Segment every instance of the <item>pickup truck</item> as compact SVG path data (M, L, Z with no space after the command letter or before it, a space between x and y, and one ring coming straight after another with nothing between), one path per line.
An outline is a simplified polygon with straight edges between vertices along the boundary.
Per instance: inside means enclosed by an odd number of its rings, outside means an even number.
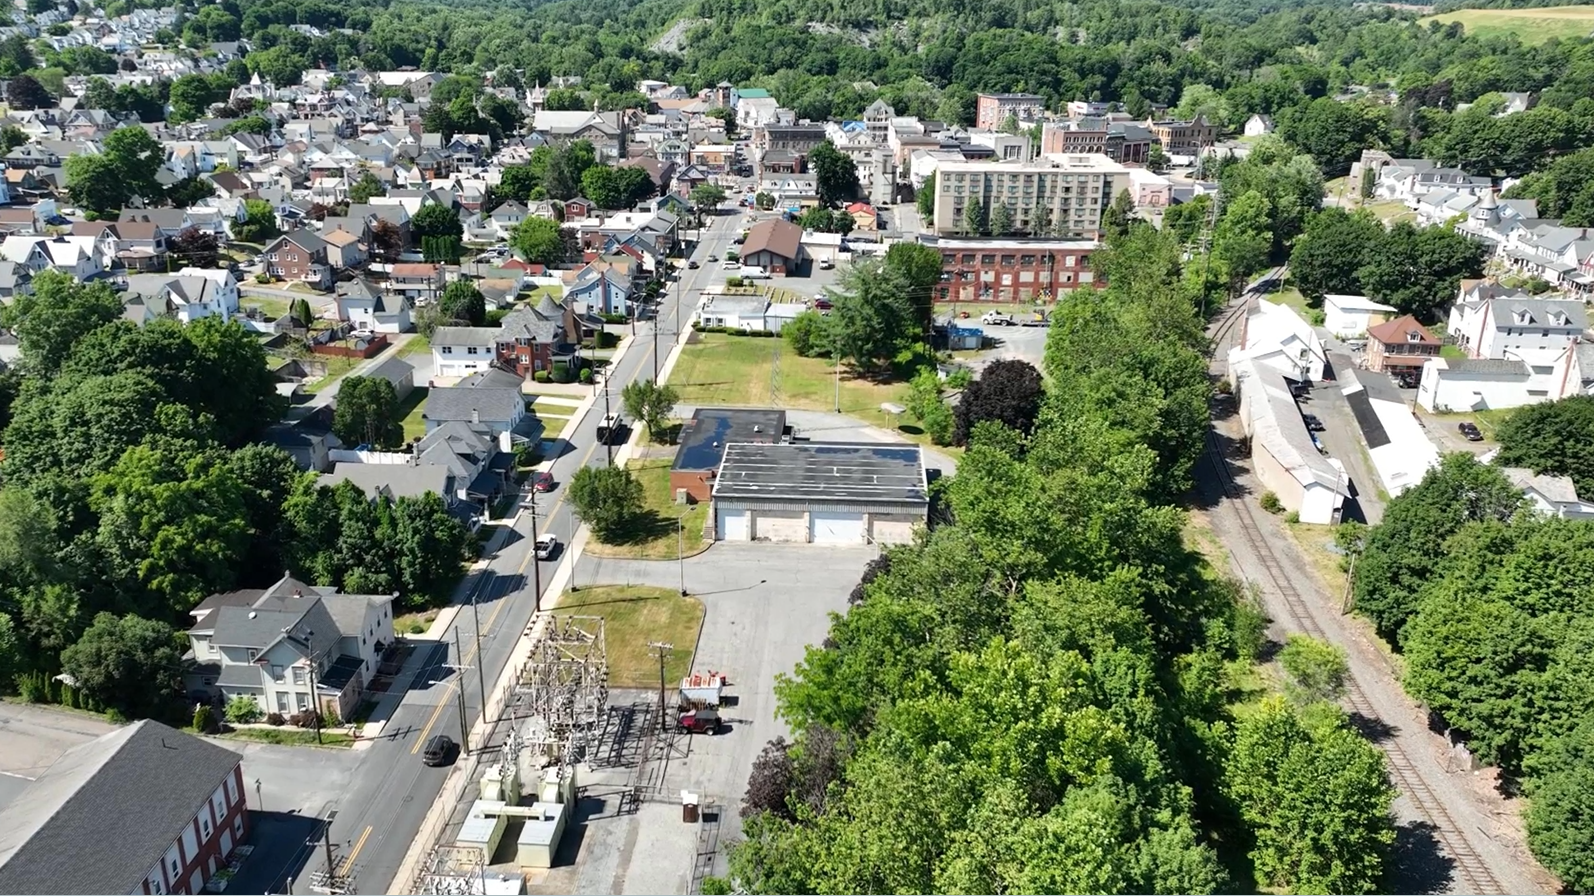
M981 322L986 325L1010 326L1016 323L1012 316L1001 312L993 311L989 311L981 318Z

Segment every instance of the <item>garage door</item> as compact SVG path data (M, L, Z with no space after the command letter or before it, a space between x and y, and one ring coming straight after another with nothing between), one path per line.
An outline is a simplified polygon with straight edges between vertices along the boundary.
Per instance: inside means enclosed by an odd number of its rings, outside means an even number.
M807 540L808 528L807 522L801 512L786 512L761 511L756 514L753 525L755 539L776 542L803 542Z
M716 519L716 536L718 540L733 541L745 541L750 540L750 519L748 511L736 509L718 509Z
M810 513L811 525L811 542L816 543L841 544L863 544L865 531L863 515L859 513L814 511Z

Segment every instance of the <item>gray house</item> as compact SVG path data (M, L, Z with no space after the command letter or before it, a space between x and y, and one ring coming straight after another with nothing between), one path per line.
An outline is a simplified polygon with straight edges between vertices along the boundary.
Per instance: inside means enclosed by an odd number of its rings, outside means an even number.
M407 296L385 292L363 277L359 277L351 281L338 283L336 302L339 319L349 322L358 328L380 333L404 333L413 329L412 315L413 303Z
M428 433L445 424L453 422L464 424L495 439L502 433L515 431L527 417L526 401L517 381L516 387L478 386L462 385L450 387L434 387L428 393L423 418Z

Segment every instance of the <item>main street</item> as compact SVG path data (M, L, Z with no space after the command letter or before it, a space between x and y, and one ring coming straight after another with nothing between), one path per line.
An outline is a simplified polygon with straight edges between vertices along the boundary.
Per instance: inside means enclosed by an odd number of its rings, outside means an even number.
M601 393L592 410L574 421L565 441L554 443L557 455L550 466L557 488L536 498L536 515L522 511L502 547L480 571L469 576L458 591L464 605L439 642L419 642L418 650L430 649L423 661L411 661L412 679L393 683L409 689L373 744L366 748L345 794L327 794L338 813L332 824L334 863L342 873L354 873L354 893L386 893L427 812L439 793L449 769L424 767L419 754L426 739L440 732L460 741L457 690L463 685L468 726L479 717L483 690L489 693L539 604L536 581L547 585L564 554L538 564L532 551L534 518L538 533L552 533L568 546L579 524L565 498L565 484L579 467L607 464L608 454L595 432L605 406ZM698 271L680 267L678 281L668 284L652 321L638 323L635 341L601 383L615 412L620 411L620 389L635 380L651 378L684 326L689 324L701 291L721 276L708 255L724 256L740 226L741 214L726 204L708 223L691 255L701 264ZM325 867L319 851L292 886L295 893L310 893L310 874ZM454 652L456 637L463 650L463 658ZM480 617L479 652L475 620Z

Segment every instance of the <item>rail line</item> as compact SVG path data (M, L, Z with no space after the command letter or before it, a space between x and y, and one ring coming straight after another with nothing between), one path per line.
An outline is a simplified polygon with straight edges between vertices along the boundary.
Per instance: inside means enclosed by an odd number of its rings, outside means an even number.
M1462 829L1427 783L1397 740L1391 737L1379 745L1385 753L1391 780L1412 801L1418 812L1435 828L1434 833L1453 863L1453 882L1463 884L1462 892L1482 894L1503 894L1507 892L1482 858L1460 833ZM1298 630L1322 640L1330 640L1316 618L1311 606L1295 586L1279 557L1261 533L1255 510L1240 492L1214 431L1209 430L1207 458L1216 472L1226 500L1237 509L1242 519L1240 531L1260 565L1261 572L1284 602ZM1365 719L1378 720L1378 715L1353 674L1347 685L1342 704Z

